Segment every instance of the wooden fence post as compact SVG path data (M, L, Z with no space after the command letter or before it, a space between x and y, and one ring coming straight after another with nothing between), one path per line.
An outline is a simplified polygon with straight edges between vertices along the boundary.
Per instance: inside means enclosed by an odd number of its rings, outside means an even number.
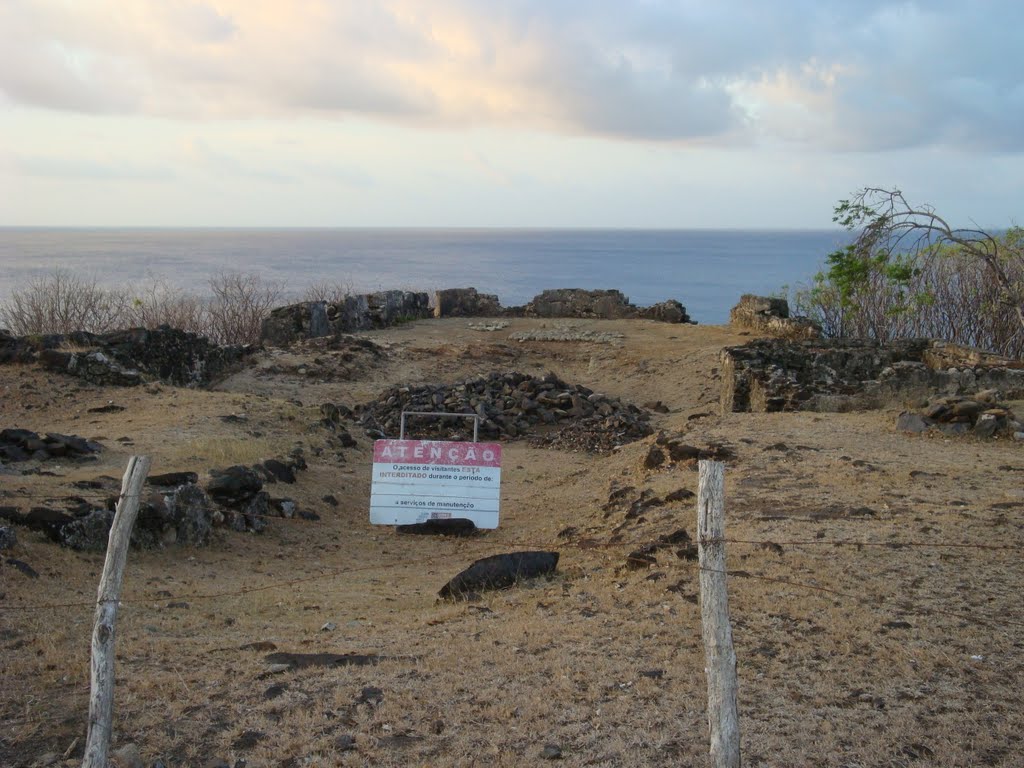
M714 768L737 768L741 765L739 724L737 705L737 682L736 661L729 618L724 537L724 464L712 461L699 461L698 517L698 546L701 617L708 686L708 714L710 733L710 754Z
M109 743L112 729L115 647L115 628L122 583L132 528L138 513L141 491L151 464L150 457L132 456L128 463L109 536L104 567L99 585L95 620L91 646L91 681L88 732L82 768L107 768Z

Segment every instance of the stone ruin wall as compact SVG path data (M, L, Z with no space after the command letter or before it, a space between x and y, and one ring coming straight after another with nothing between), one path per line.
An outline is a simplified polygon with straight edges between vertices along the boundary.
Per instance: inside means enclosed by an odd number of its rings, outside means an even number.
M870 341L849 339L794 341L782 339L761 339L742 346L726 348L721 354L721 408L723 412L840 411L861 410L889 406L935 394L966 395L986 390L998 390L1005 399L1024 398L1024 364L981 351L945 342L920 339L899 341L884 345Z

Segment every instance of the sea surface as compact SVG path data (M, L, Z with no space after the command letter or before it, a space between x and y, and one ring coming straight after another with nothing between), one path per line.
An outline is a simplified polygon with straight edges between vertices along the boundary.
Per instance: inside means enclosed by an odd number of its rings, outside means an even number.
M726 322L729 310L743 293L772 294L810 282L828 254L849 240L846 232L814 230L444 229L141 229L0 228L0 302L31 281L62 267L106 285L139 284L157 276L198 294L208 294L206 280L219 271L257 272L265 279L284 282L289 295L298 298L309 284L320 281L338 282L360 292L397 288L432 291L442 288L475 286L481 292L497 294L505 307L523 304L546 288L620 289L636 304L642 306L677 298L697 322L714 324Z

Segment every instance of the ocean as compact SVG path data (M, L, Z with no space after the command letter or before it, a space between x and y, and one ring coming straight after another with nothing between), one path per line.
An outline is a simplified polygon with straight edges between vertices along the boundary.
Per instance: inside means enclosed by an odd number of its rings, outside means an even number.
M849 241L847 232L815 230L457 229L286 229L0 228L0 302L30 281L61 267L108 285L143 282L157 276L193 292L205 295L207 278L220 271L256 272L266 279L283 282L290 296L300 297L305 287L317 281L338 282L360 292L397 288L422 291L473 286L482 292L497 294L505 307L523 304L546 288L620 289L636 304L642 306L677 298L698 323L726 323L729 310L743 293L771 294L809 282L822 267L827 254Z

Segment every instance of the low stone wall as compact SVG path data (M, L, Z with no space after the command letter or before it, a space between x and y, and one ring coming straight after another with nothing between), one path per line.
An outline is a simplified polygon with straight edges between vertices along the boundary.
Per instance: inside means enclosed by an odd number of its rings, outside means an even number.
M526 317L620 319L642 318L673 323L687 323L692 322L682 304L674 300L668 300L647 308L640 308L632 304L622 292L617 290L589 290L574 288L544 290L521 309Z
M15 337L0 333L0 362L38 362L47 369L76 377L100 385L128 386L140 383L147 377L182 386L205 386L231 371L254 349L247 346L218 346L197 335L165 326L150 330L138 328L101 334L83 332L61 335Z
M969 365L934 367L937 362L953 359L971 359L972 351L955 345L923 339L899 341L884 345L869 341L848 339L797 341L778 339L761 339L742 346L726 348L722 353L722 389L720 401L722 412L843 411L875 408L936 392L951 395L969 394L980 390L997 389L1009 400L1024 396L1024 369L1010 365ZM973 350L982 359L990 359L984 353Z
M434 310L434 317L500 317L504 312L496 295L479 293L474 287L467 288L456 288L440 290L435 293Z
M393 290L345 297L341 302L329 303L323 301L303 302L274 309L261 326L261 340L266 344L281 346L300 340L356 331L387 327L406 321L426 318L432 315L428 293Z

